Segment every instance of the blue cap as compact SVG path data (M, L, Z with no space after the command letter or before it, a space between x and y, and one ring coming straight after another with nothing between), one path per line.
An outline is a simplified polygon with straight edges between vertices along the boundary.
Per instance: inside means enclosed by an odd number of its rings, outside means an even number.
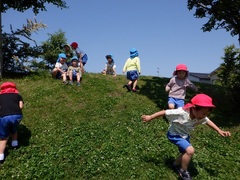
M64 53L60 53L59 56L59 58L65 58L66 59L67 58L65 54Z
M71 61L77 60L78 62L78 60L77 56L75 56L71 58Z
M139 55L137 50L135 48L131 48L133 49L130 49L130 57L133 58L138 56Z
M58 57L57 62L60 62L60 58L62 58L67 59L66 55L64 53L60 53Z

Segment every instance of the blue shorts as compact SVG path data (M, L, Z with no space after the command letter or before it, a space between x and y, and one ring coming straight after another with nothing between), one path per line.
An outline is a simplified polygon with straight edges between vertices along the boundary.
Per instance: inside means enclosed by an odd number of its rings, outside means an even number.
M86 53L82 58L82 62L84 66L87 62L88 58L88 57Z
M127 79L133 81L137 79L138 79L138 74L137 70L132 70L134 71L127 71Z
M183 107L184 105L184 99L180 99L171 97L168 97L168 104L174 104L175 108Z
M2 139L6 138L10 136L10 134L13 134L17 132L17 128L19 124L23 117L22 115L7 115L9 116L5 116L1 118L0 119L0 138Z
M189 136L185 139L183 138L179 135L173 135L168 132L167 135L167 139L168 137L169 141L176 145L178 148L180 153L185 153L187 148L190 146L192 146L190 142L190 136Z

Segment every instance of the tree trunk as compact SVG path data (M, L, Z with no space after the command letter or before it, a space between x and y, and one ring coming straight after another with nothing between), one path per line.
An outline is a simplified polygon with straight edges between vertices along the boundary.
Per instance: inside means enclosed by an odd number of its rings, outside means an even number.
M1 10L0 12L0 79L2 79L3 75L3 61L2 46L3 42L2 37L2 15ZM0 10L2 9L1 6L1 2L0 5Z

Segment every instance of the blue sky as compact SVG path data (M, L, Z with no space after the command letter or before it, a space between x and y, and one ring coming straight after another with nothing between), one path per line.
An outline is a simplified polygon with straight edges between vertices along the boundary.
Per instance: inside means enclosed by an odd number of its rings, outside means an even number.
M47 5L47 12L41 12L36 16L29 10L23 13L11 10L2 14L3 31L8 31L11 23L14 29L21 28L23 24L26 24L26 19L34 19L34 17L48 26L48 27L31 36L40 44L48 39L48 33L52 34L61 29L65 34L69 44L74 41L78 42L80 48L88 54L89 59L85 69L89 72L98 73L104 68L106 54L113 54L117 67L117 73L122 75L122 69L126 60L129 56L129 49L136 48L139 52L139 56L141 60L141 71L142 75L158 76L163 77L170 77L177 64L183 63L187 65L190 72L209 73L218 67L222 62L221 57L224 56L224 47L234 44L238 46L237 37L232 37L226 30L221 30L203 33L201 27L208 19L196 19L193 15L194 12L187 9L187 0L120 0L86 0L78 1L67 1L69 9L60 9L52 5Z

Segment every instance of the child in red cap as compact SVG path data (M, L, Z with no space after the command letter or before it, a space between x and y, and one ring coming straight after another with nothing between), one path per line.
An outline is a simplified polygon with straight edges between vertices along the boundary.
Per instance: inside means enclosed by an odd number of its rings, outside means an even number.
M167 133L167 137L169 141L176 145L181 153L173 163L173 168L178 171L179 175L184 179L189 180L192 178L187 170L188 166L191 159L194 154L194 149L190 142L190 132L198 125L202 124L206 124L210 127L216 131L222 136L231 136L230 132L222 130L216 125L207 117L211 111L211 109L215 107L212 103L212 98L204 94L198 94L192 98L190 103L186 104L183 108L164 110L155 113L151 115L142 115L141 117L144 122L147 122L158 117L166 116L170 123L170 125Z
M184 106L184 101L186 94L186 90L188 87L192 89L193 89L196 93L198 89L197 88L187 77L188 77L188 70L186 65L184 64L180 64L176 66L176 69L173 74L175 76L173 77L172 77L167 85L166 84L165 91L168 92L169 92L168 99L168 105L169 109L172 109L182 107Z
M3 163L5 158L4 155L4 151L6 147L7 142L10 136L12 140L11 144L12 148L17 148L18 146L18 142L17 138L18 136L17 132L17 128L19 124L23 117L22 112L23 104L23 100L17 89L15 84L12 82L6 82L1 85L0 98L0 163Z

